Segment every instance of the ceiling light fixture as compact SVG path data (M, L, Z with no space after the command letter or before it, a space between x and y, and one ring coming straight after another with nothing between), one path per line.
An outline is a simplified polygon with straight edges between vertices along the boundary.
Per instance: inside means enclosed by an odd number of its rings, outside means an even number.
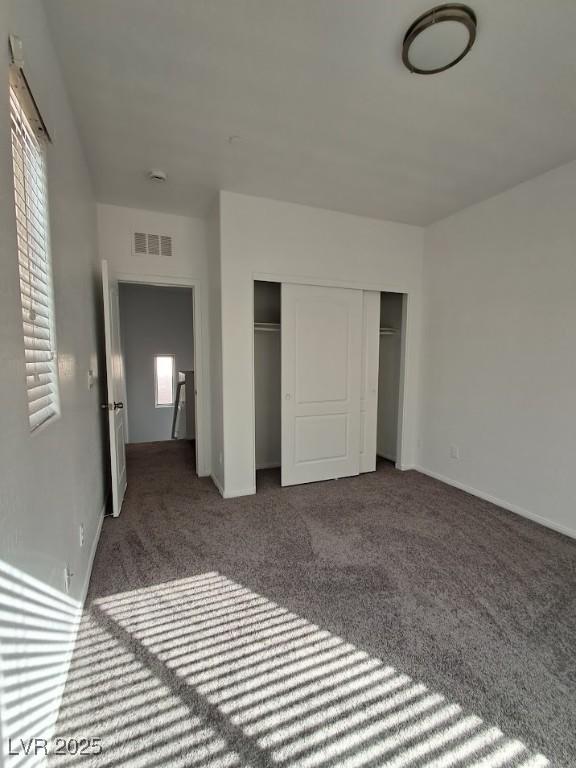
M157 169L151 169L147 175L149 179L155 182L165 182L167 179L167 174L163 170Z
M435 74L451 68L469 52L476 38L477 22L476 15L468 6L460 4L444 4L433 8L422 15L410 26L404 38L402 52L403 63L411 72L421 74Z

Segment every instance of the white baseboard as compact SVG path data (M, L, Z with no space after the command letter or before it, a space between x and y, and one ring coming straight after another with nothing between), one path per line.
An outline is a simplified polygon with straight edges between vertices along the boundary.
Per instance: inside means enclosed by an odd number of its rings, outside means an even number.
M246 489L242 489L224 492L223 496L225 499L229 499L243 496L254 495L256 492L256 486L251 487Z
M250 495L256 494L256 490L255 486L246 489L242 489L230 491L231 490L225 490L218 479L213 475L211 475L211 479L223 498L228 499Z
M423 474L459 489L509 511L531 520L555 531L563 534L572 538L576 538L576 530L569 528L527 510L521 507L443 475L432 471L420 466L416 466L412 468Z

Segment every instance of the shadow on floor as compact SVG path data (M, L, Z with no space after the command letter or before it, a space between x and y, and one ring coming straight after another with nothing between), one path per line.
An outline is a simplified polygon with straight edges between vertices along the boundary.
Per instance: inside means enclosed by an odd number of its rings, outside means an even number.
M575 711L572 617L576 552L575 542L413 472L402 473L385 464L369 476L284 489L264 481L257 496L224 501L208 479L194 477L189 446L177 444L140 446L129 452L129 488L121 518L106 521L96 560L90 592L64 698L59 727L62 737L101 737L103 754L67 760L93 766L285 766L289 768L393 766L455 766L535 768L550 764L569 766L575 739L571 724Z
M59 735L69 740L88 730L101 736L103 753L92 760L98 766L137 765L266 766L281 765L291 768L334 766L356 768L376 764L396 768L423 763L430 767L461 765L489 766L510 765L539 768L550 764L542 755L532 755L520 740L506 738L499 728L485 725L482 719L365 652L220 574L216 572L95 600L82 626L60 722Z

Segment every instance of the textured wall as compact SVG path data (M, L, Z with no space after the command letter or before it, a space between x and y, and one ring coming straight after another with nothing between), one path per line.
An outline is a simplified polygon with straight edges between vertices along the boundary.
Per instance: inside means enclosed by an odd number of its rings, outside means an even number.
M0 79L0 403L0 571L3 606L10 604L11 620L0 644L0 666L7 648L23 667L39 652L31 641L24 644L18 638L24 622L47 622L44 650L57 641L65 648L64 638L74 636L74 610L87 584L91 556L101 521L104 501L103 444L99 385L88 388L88 370L100 375L99 358L100 287L96 275L96 212L89 174L40 2L0 0L0 29L3 42L1 64L4 74ZM61 416L31 435L28 422L12 178L6 41L7 32L18 35L23 41L27 76L54 142L48 149L48 183L61 405ZM43 696L46 734L57 706L66 652L54 655ZM40 706L25 684L17 687L18 697L9 707L20 705L28 716ZM71 570L70 597L65 595L64 565ZM84 526L84 544L80 544L79 526ZM10 675L4 674L3 686L8 688ZM3 737L10 735L4 723Z
M574 352L574 329L576 325L576 218L573 211L576 198L576 163L570 163L438 223L427 229L425 247L425 306L423 352L421 451L420 463L424 469L576 536L574 469L576 462L576 356ZM450 455L454 446L460 457Z
M90 179L46 26L41 4L29 2L1 4L7 28L22 37L29 79L54 141L48 150L48 182L61 407L61 417L31 435L28 424L13 194L7 79L2 79L0 119L0 271L1 355L0 400L6 406L0 410L0 485L2 489L0 535L0 557L59 590L64 587L63 569L66 562L74 573L70 593L77 598L82 594L89 551L104 502L102 471L102 423L98 386L88 388L88 371L103 375L98 363L98 331L100 320L100 287L97 273L95 208ZM78 528L81 522L86 526L86 544L80 550Z

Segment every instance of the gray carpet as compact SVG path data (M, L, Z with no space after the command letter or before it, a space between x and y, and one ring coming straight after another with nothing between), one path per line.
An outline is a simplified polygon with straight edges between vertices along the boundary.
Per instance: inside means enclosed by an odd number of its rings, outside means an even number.
M83 622L66 690L58 730L63 737L102 738L102 754L62 758L62 764L146 768L161 766L310 768L388 766L539 768L545 765L576 766L576 542L415 472L400 473L384 461L372 475L283 489L276 470L259 472L257 496L223 501L209 480L194 477L191 445L178 441L128 447L128 489L121 518L105 520Z

